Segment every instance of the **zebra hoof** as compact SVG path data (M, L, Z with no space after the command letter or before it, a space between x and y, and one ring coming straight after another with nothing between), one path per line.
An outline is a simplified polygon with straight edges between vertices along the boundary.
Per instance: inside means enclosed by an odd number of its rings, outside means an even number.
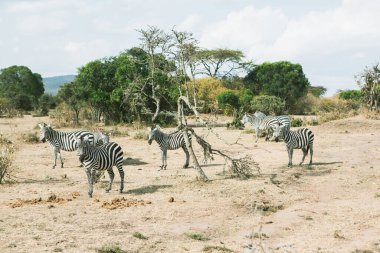
M88 193L89 198L92 198L92 194Z
M108 190L110 189L106 190L106 193L109 193L110 190Z

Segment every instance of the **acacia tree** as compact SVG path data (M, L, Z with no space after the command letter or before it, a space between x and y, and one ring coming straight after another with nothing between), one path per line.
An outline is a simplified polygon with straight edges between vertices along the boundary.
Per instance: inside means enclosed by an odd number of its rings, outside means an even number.
M196 51L196 59L199 63L199 72L208 76L216 78L225 78L233 75L240 71L245 70L249 70L252 66L252 62L248 61L244 61L244 55L241 50L219 49L212 50L205 49Z
M165 33L164 31L153 26L149 26L148 29L144 30L142 29L138 30L141 36L140 38L142 48L145 50L148 55L149 60L148 64L150 69L149 82L151 89L151 95L150 95L154 102L156 108L154 114L152 118L152 122L154 122L158 116L160 109L161 98L157 93L160 88L158 84L157 79L160 75L162 70L158 65L158 61L159 55L163 56L167 55L168 51L170 47L170 36Z
M380 74L379 63L378 63L371 67L372 68L366 67L366 68L363 72L363 73L356 77L357 81L357 83L361 89L364 102L370 111L371 110L377 110L379 109L380 99Z
M83 105L83 92L81 92L80 87L74 82L70 82L72 83L67 83L61 86L57 94L58 99L59 99L68 105L70 109L74 112L75 116L74 120L76 125L79 125L79 114L81 109Z

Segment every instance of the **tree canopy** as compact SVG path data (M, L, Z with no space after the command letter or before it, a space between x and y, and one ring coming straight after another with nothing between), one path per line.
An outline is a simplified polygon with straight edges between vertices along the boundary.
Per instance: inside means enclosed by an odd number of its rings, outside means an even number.
M13 66L0 70L0 96L6 98L11 98L11 101L16 109L25 110L30 110L38 105L38 100L40 96L44 93L44 87L41 75L33 72L27 67L23 66Z

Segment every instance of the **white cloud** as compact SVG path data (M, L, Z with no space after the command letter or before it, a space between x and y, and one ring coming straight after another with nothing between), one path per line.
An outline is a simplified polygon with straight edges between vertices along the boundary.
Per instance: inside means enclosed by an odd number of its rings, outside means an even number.
M199 28L202 23L202 17L199 15L194 13L186 17L184 21L180 24L178 26L178 30L185 31L191 31L193 32L199 29Z
M239 11L235 11L229 14L226 19L214 24L209 25L205 28L201 38L201 42L204 46L213 48L220 47L222 48L227 47L245 50L266 44L270 44L285 30L288 19L280 9L270 7L266 7L262 9L258 9L252 6L248 6Z

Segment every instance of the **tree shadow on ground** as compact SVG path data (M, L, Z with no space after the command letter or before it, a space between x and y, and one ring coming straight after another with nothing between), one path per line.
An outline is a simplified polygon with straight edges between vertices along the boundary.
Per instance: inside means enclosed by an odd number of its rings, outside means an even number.
M141 195L151 193L153 193L160 189L169 188L174 186L171 185L148 185L150 186L146 186L134 189L131 189L123 193L124 194L130 194Z
M129 157L125 159L124 158L123 165L143 165L147 164L147 163L138 158L133 158Z

